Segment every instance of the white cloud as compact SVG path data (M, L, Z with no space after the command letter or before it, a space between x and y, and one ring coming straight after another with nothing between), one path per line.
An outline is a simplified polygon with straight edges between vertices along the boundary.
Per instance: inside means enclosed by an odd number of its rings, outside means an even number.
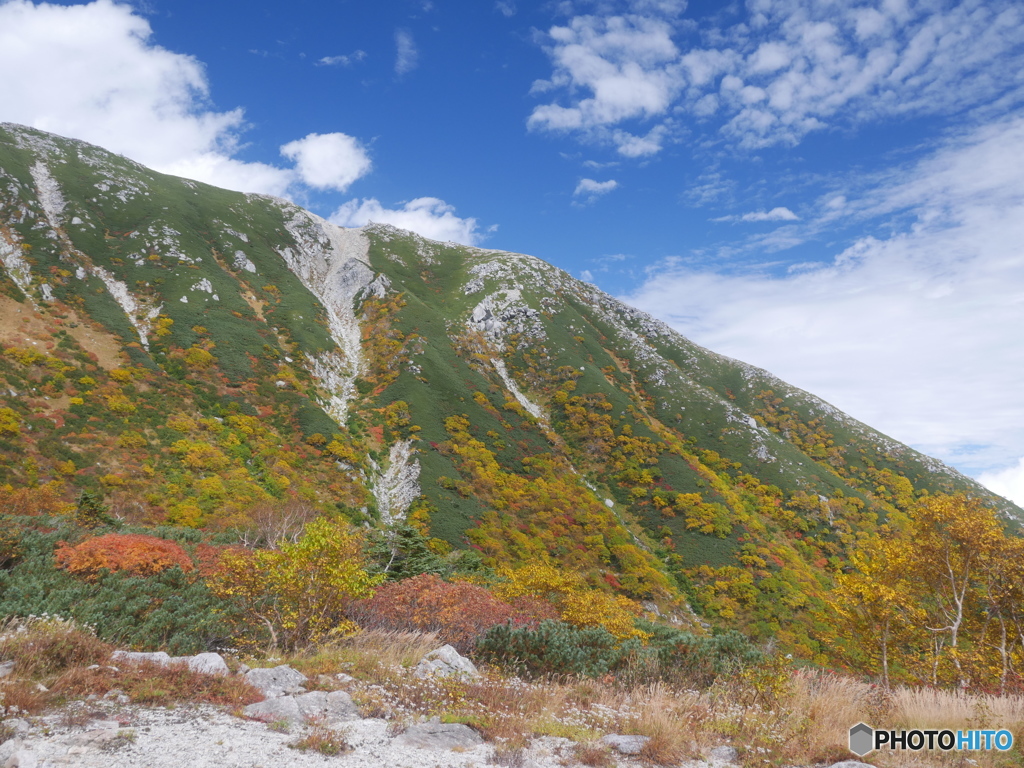
M584 269L580 274L580 279L586 282L593 282L593 275L591 271Z
M657 152L661 145L653 137L638 145L638 137L626 131L609 131L609 127L628 120L648 118L663 114L670 106L682 86L681 70L671 64L678 59L679 52L672 40L672 26L663 19L632 14L624 16L578 16L571 19L569 25L552 27L548 32L547 51L556 67L551 79L533 84L535 93L565 89L574 94L577 90L590 95L570 99L570 106L552 103L535 107L528 121L529 128L560 132L579 131L596 139L615 144L627 156L639 156Z
M1024 507L1024 457L1021 457L1016 466L1011 466L1006 469L982 473L978 478L980 482L994 492L1014 502L1019 506Z
M419 53L411 33L403 28L395 31L396 52L395 71L397 75L403 75L415 69L418 65Z
M495 9L507 18L509 18L515 15L517 11L516 3L511 0L496 0L495 5Z
M626 299L665 319L690 338L717 351L756 364L820 396L883 432L974 474L1002 466L1024 454L1024 403L1019 388L1024 364L1024 160L1024 122L1023 118L988 126L950 141L916 166L898 169L875 187L863 189L856 200L849 193L838 208L833 195L822 201L822 219L842 215L887 217L898 230L885 240L864 236L825 265L806 264L782 278L758 274L723 274L687 267L682 260L667 262L650 274L646 283ZM913 221L901 227L897 222L908 214Z
M890 116L951 113L1004 96L1012 102L1024 99L1024 83L1018 74L1024 66L1024 6L1012 0L947 4L880 1L864 4L809 3L803 0L748 3L749 15L730 27L678 23L675 13L654 3L631 2L630 13L618 15L600 5L601 14L579 15L549 30L543 44L553 64L552 78L534 83L534 94L554 94L554 99L535 108L529 118L530 128L577 134L584 140L618 144L616 137L637 134L631 123L667 128L683 114L708 125L741 146L751 148L798 143L807 133L837 125L853 125ZM696 37L698 45L683 43Z
M358 49L351 54L321 57L316 63L319 66L342 66L347 67L364 60L367 55L365 51Z
M747 214L725 216L712 219L715 222L747 222L797 221L800 218L787 207L776 207L769 211L760 211L745 213Z
M295 170L304 183L318 189L331 189L343 192L355 181L370 171L372 165L368 153L357 139L342 133L321 134L311 133L302 139L291 142L281 147L281 155L296 162Z
M456 242L468 245L477 245L486 235L479 232L476 218L461 218L455 215L454 207L437 198L423 197L407 202L399 209L386 209L375 199L353 199L341 206L329 219L337 224L346 227L360 227L372 222L387 224L415 232L430 239ZM496 227L490 227L487 231L493 231Z
M245 127L243 110L216 111L209 102L209 86L202 63L190 56L172 52L153 43L151 26L128 5L105 0L70 6L35 4L26 0L10 0L0 3L0 70L11 73L2 83L4 119L94 143L127 156L154 169L237 190L285 195L303 182L318 184L324 180L306 161L314 152L309 138L285 146L299 145L295 155L302 167L298 170L239 160L236 156ZM336 180L344 178L336 161L329 169ZM321 136L320 150L329 141Z
M616 189L619 185L616 180L608 180L603 182L599 182L588 178L584 178L578 183L572 195L577 198L582 198L585 203L590 203L594 201L599 197L604 195Z

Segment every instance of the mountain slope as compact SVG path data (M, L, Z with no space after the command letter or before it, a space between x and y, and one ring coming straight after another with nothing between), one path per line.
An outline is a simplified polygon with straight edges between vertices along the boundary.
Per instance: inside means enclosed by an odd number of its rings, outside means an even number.
M683 594L708 618L735 621L813 654L813 628L805 619L852 540L927 493L966 490L1016 517L1021 511L950 468L859 423L823 401L760 370L701 348L649 316L533 257L432 241L384 225L346 231L281 199L235 193L156 173L96 147L6 123L0 127L0 393L0 483L46 489L55 498L71 499L80 488L101 489L121 515L138 521L229 529L250 527L261 512L303 502L383 527L409 520L434 539L435 550L469 547L489 566L544 561L585 573L593 585L669 606Z

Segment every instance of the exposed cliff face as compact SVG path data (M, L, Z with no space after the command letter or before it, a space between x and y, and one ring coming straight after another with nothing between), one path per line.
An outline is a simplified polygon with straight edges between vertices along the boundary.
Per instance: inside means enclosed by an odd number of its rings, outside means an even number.
M324 352L310 361L309 370L328 394L326 410L340 425L345 423L349 404L355 393L355 382L364 370L359 320L356 315L356 300L373 284L371 295L386 294L386 281L374 284L375 275L367 264L368 238L358 229L345 230L284 201L275 201L289 217L285 225L297 247L286 246L277 250L290 269L326 309L327 325L337 349Z
M846 541L896 510L908 510L923 491L988 492L944 465L880 434L771 374L692 344L663 323L533 257L435 242L388 226L342 229L284 200L232 193L150 171L98 148L15 126L0 126L0 289L26 320L0 320L0 484L60 481L69 497L79 487L98 487L152 520L229 527L256 504L297 496L392 526L407 515L414 502L429 512L431 534L494 558L546 557L637 594L653 585L694 580L716 606L715 574L729 568L772 590L808 590L828 558L842 558ZM786 604L764 586L765 605ZM1004 500L991 499L1010 515L1021 512Z

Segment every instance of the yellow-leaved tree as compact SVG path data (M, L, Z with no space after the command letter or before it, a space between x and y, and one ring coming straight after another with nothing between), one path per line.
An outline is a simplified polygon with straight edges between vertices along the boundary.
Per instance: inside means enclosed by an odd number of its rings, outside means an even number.
M879 674L886 685L896 666L903 676L963 688L975 685L998 685L1004 690L1013 674L1019 682L1024 665L1024 542L1007 533L996 512L981 500L962 494L936 494L924 498L880 537L864 538L850 554L848 570L837 577L836 587L826 598L826 609L820 617L831 629L833 645L853 666Z
M579 627L602 626L618 639L634 637L644 640L650 636L635 627L634 619L643 612L637 603L625 597L596 589L588 585L582 573L568 570L550 562L539 561L513 568L500 566L496 572L500 580L493 585L493 591L502 599L512 603L518 598L532 598L550 602L564 621Z
M915 629L923 619L923 611L918 604L913 586L909 552L903 541L872 538L861 542L859 547L850 554L850 570L837 576L835 589L825 597L826 625L831 628L831 645L854 666L880 670L883 686L890 687L890 667L906 647Z
M236 610L232 617L236 641L245 646L257 646L261 628L265 629L273 646L287 650L296 650L356 630L357 626L345 613L352 600L371 596L375 587L383 581L384 575L373 576L367 572L363 535L345 521L320 518L308 524L298 541L281 543L278 550L229 550L223 556L218 569L209 579L210 589L217 595L233 603Z

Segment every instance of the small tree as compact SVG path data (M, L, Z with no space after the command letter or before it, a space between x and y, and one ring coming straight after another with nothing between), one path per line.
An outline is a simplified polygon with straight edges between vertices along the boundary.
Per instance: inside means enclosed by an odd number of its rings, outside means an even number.
M81 525L88 528L116 524L116 520L109 515L109 507L103 503L103 496L95 491L84 489L80 494L77 500L76 507L74 514L76 521Z
M237 641L251 646L261 624L267 631L272 646L290 650L295 650L356 629L356 624L347 617L347 608L353 600L370 596L375 586L383 581L384 576L372 576L367 572L362 535L347 522L320 518L308 524L302 536L295 542L281 542L279 550L256 550L228 551L223 555L220 566L209 582L212 593L231 602L238 608L234 617Z

